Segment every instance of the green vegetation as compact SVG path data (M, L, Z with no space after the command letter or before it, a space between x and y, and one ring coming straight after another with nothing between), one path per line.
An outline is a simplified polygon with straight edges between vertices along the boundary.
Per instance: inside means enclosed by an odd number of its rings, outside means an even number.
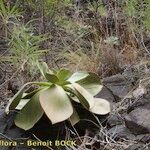
M19 127L25 130L28 130L34 126L39 120L43 116L44 112L50 120L52 124L64 121L67 119L74 125L79 121L79 117L75 109L73 106L72 100L80 104L86 109L93 113L100 115L104 115L110 112L110 104L106 100L99 98L93 98L101 91L102 87L100 84L100 80L98 76L94 73L82 72L76 72L72 74L70 71L63 69L57 71L53 71L49 69L45 62L43 65L39 64L40 69L42 74L47 81L48 82L34 82L26 83L10 101L6 109L6 114L10 111L15 109L20 110L17 114L15 120L15 124ZM29 93L24 92L27 85L31 84L39 85L40 87L34 90Z
M21 11L20 11L17 3L19 1L16 1L16 3L12 6L10 6L10 4L5 2L4 0L0 0L0 18L1 16L2 25L4 28L5 32L5 36L8 37L8 36L11 31L11 30L13 27L18 21L19 17L21 17Z
M22 70L25 70L25 67L23 66L26 66L26 70L31 70L33 71L36 65L36 64L40 57L41 56L47 52L48 50L43 49L45 50L40 49L39 45L43 42L47 40L46 35L34 35L34 33L32 30L32 28L27 27L23 25L19 26L17 26L13 28L11 39L10 43L9 41L10 47L10 51L12 56L8 57L4 57L7 59L15 66L19 66L19 64L27 64L22 66L24 69Z
M103 72L107 72L106 75L114 74L123 68L129 65L137 65L141 59L137 57L139 55L150 54L145 44L145 39L149 38L150 23L149 18L150 10L149 8L150 4L149 0L140 1L136 0L131 0L123 1L118 0L112 3L99 0L98 1L82 7L75 6L72 0L52 0L40 1L42 0L12 1L0 0L0 15L1 25L3 28L2 36L10 42L9 47L10 51L9 56L0 57L2 62L8 61L11 62L14 68L18 68L18 64L21 65L25 62L24 69L34 73L35 64L44 56L48 64L56 64L50 67L66 67L70 69L74 67L78 70L82 70L93 71L100 74L102 68ZM125 59L124 64L120 61ZM46 55L44 52L48 49ZM112 59L109 56L111 53ZM22 39L19 39L21 35ZM90 60L92 64L89 64ZM113 61L114 65L111 65ZM41 51L41 46L43 50ZM61 62L60 64L56 62Z

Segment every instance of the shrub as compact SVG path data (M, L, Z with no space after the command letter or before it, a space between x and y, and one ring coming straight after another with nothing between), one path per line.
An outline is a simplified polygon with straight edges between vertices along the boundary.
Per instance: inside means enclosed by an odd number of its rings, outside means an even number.
M5 110L7 114L12 110L16 109L19 110L15 118L15 124L22 129L27 130L33 127L39 120L43 116L44 112L50 120L52 124L64 121L68 119L74 125L79 121L79 117L74 107L72 101L79 103L86 109L95 114L104 115L110 112L110 104L106 100L99 98L93 98L102 89L102 85L100 85L100 79L96 74L88 72L76 72L72 74L70 71L63 69L56 71L57 70L51 71L45 63L38 65L40 69L42 74L47 81L48 82L30 82L25 84L16 94L10 101ZM33 91L29 93L25 93L26 86L34 84L40 86Z
M5 30L5 34L6 38L8 35L8 33L12 27L13 26L18 22L18 18L21 16L21 12L18 7L17 3L19 1L16 1L16 2L12 7L10 3L11 2L7 2L7 4L5 0L0 0L0 18L2 21L2 26L3 26Z
M31 72L36 69L35 68L37 62L40 58L41 56L45 54L48 50L44 50L40 48L40 44L47 39L46 35L35 35L32 27L31 26L29 27L27 26L28 24L24 25L18 25L13 28L9 42L10 56L3 56L3 61L7 61L11 63L14 67L14 68L18 68L18 66L22 65L22 69L23 71L25 67L26 69L26 70Z

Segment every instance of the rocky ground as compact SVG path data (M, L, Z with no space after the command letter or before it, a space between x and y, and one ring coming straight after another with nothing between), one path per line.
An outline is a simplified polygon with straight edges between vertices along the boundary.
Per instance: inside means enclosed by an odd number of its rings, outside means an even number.
M108 123L110 127L108 131L112 138L115 139L119 140L120 139L134 142L130 145L125 145L128 147L123 149L133 150L137 150L141 149L145 150L150 148L149 146L150 142L150 114L149 116L150 110L150 96L148 86L146 90L142 85L135 87L137 86L133 86L132 82L129 82L128 79L120 75L115 75L114 78L113 83L109 81L106 85L112 92L118 102L115 102L113 111L110 115L108 119ZM113 77L109 77L105 82L112 78Z

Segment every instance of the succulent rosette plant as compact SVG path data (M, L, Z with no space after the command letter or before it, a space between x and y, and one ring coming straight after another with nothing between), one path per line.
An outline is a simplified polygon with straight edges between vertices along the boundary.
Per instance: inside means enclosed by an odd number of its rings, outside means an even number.
M68 70L64 69L56 70L53 71L49 69L46 63L43 63L38 65L41 72L46 81L44 82L29 82L24 85L20 89L9 102L5 110L7 114L13 110L18 110L18 111L15 117L15 125L25 130L31 129L40 119L45 113L53 125L54 124L67 120L70 121L72 125L76 124L80 119L73 105L73 101L82 105L86 109L92 113L100 115L104 115L110 113L110 104L107 100L93 97L101 91L103 86L100 83L100 79L97 75L93 73L80 71L72 73ZM35 90L30 92L26 92L29 85L37 85Z

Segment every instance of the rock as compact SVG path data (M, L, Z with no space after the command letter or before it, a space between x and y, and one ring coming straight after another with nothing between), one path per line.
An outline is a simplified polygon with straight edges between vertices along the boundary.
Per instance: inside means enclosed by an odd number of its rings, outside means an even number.
M0 109L0 133L4 134L4 135L9 137L10 138L23 138L23 136L25 133L24 131L18 128L14 125L14 119L15 113L13 112L8 115L5 114L3 109Z
M23 84L19 78L13 78L12 80L8 82L8 86L7 90L12 91L13 94L15 94L20 90L20 86L21 88Z
M102 90L94 97L98 98L102 98L107 100L111 103L115 102L115 99L112 93L107 87L103 86Z
M103 84L110 90L111 90L116 99L116 101L118 101L126 96L127 96L127 95L132 88L132 83L126 79L123 75L119 74L109 77L103 79Z
M130 112L125 118L125 122L126 126L130 131L136 135L143 134L145 134L150 133L150 110L146 109L143 107L139 108L138 108Z
M138 87L138 88L133 91L133 93L132 93L134 98L136 98L136 99L141 97L147 92L145 88L141 86Z
M128 129L133 133L136 135L142 134L146 134L150 133L150 103L149 99L147 99L141 98L140 100L134 103L128 108L127 113L128 113L125 117L125 124Z
M107 124L111 127L118 125L119 125L123 124L123 120L122 117L116 114L110 114L107 120Z
M146 96L139 99L138 100L134 99L135 102L128 106L127 113L129 113L133 110L139 107L141 107L141 106L146 108L146 106L148 110L150 106L150 100L149 99L150 97L147 97L147 95L144 95Z
M5 130L7 126L5 122L4 117L3 111L4 110L0 109L0 133L3 133Z
M26 139L30 137L25 133L25 131L19 128L14 125L14 120L13 122L15 114L14 112L12 113L9 114L11 115L7 115L5 114L3 109L0 109L0 134L1 132L0 136L0 140L9 141L10 141L11 138L12 141L16 141L18 142L22 139ZM17 149L26 150L31 150L31 148L24 147L20 145L17 145ZM0 149L5 150L15 150L16 148L15 146L14 148L8 147L1 147Z
M116 139L114 140L124 139L137 142L139 143L143 143L145 144L150 142L150 134L147 134L135 135L128 130L125 125L117 125L108 130L109 136L110 134L111 138Z
M44 115L39 122L31 129L27 131L25 131L15 126L14 122L15 112L13 112L8 115L5 114L3 109L0 109L0 140L8 141L13 140L11 141L16 141L18 144L17 144L17 148L15 146L14 148L8 147L4 147L3 149L0 147L1 150L13 150L17 149L21 150L32 150L32 148L27 146L25 145L27 144L19 144L21 142L22 143L26 143L26 140L31 139L31 140L35 140L39 141L33 135L33 134L38 138L41 140L45 141L48 140L61 140L65 139L66 133L65 134L64 122L53 125L51 123L47 117L45 119ZM47 150L47 147L46 147L38 146L40 147L36 147L36 150ZM59 137L60 139L57 138Z
M58 134L60 139L65 139L66 132L65 128L65 124L66 123L62 122L52 125L49 119L46 115L42 115L44 116L36 123L32 129L28 130L28 131L29 134L33 134L41 140L44 141L48 139L49 140L54 140L58 139L59 141L58 136ZM32 138L34 138L33 136Z
M110 134L111 138L115 139L116 140L124 138L127 139L131 139L135 138L135 135L132 134L125 126L126 125L117 125L113 127L107 132Z

